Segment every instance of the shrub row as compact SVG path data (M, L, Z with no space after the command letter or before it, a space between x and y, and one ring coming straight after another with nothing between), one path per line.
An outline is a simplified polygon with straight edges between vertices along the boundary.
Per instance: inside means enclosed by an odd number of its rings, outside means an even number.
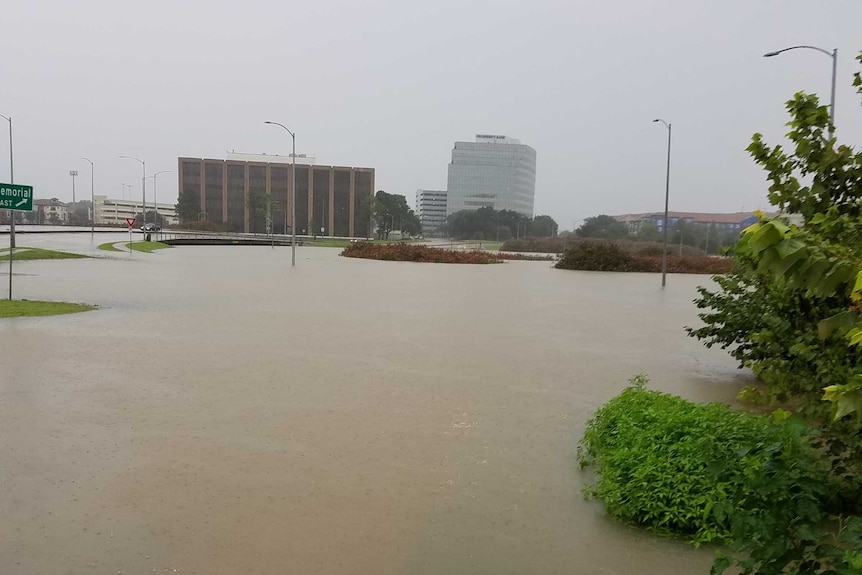
M496 257L493 253L476 250L470 251L457 251L430 247L422 245L398 243L382 244L367 242L357 242L351 244L342 251L340 255L347 257L394 261L407 261L427 263L446 263L479 264L501 263L502 259Z
M497 252L493 255L503 260L516 260L539 261L555 261L556 257L550 254L542 255L522 253L517 253Z
M504 251L521 252L554 253L559 254L577 245L585 243L606 244L618 245L625 251L634 255L651 256L661 256L663 251L663 242L656 242L621 239L614 240L598 238L585 238L569 235L570 236L547 238L523 238L510 240L503 243L500 249ZM704 255L703 250L687 245L682 245L682 256L693 256ZM669 253L679 254L679 245L669 246Z
M594 271L637 272L660 272L662 268L662 259L661 252L657 255L643 255L633 253L617 243L589 241L577 243L566 251L555 267L562 269ZM668 254L667 263L667 272L674 273L721 274L730 271L734 265L731 259L710 257L702 254L698 255L684 255Z
M809 430L799 420L789 419L789 412L776 412L772 417L736 412L723 404L696 404L674 396L646 389L647 379L641 376L632 379L632 385L597 411L588 424L577 454L582 467L593 466L599 478L584 490L586 495L601 499L612 516L659 532L683 535L696 544L711 542L729 545L731 550L743 554L738 563L744 573L859 573L851 568L862 556L852 552L862 536L862 525L858 521L840 526L830 521L827 510L833 500L828 468L807 440ZM731 558L719 557L712 571L719 574L732 564Z

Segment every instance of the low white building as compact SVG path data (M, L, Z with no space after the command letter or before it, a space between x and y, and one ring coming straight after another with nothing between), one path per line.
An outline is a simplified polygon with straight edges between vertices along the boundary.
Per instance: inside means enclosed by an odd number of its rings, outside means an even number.
M33 207L35 214L35 223L44 224L60 224L69 222L69 204L60 201L55 197L50 199L35 199L33 202Z
M111 199L106 196L95 195L94 199L95 203L95 224L100 225L112 225L117 224L126 225L126 219L142 212L140 201L121 199ZM155 207L150 202L146 206L147 213L155 210L168 225L175 225L179 223L176 213L175 205L162 203Z
M416 193L416 213L422 226L423 235L433 235L437 233L445 221L447 216L447 191L433 190L425 190L419 189Z

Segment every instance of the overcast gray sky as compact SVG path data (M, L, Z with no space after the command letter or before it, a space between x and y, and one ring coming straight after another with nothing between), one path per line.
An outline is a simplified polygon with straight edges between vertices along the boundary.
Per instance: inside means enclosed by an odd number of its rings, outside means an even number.
M800 49L767 60L762 53L801 43L839 50L837 115L838 137L855 146L862 138L862 106L850 84L861 45L861 0L433 0L200 1L4 0L0 42L0 114L13 116L16 181L33 185L37 196L71 201L70 168L79 170L78 193L89 198L89 165L77 158L85 155L95 161L95 193L120 197L121 182L132 183L140 198L140 164L116 157L125 154L145 159L148 171L173 170L159 177L158 201L176 201L177 156L224 157L226 150L289 154L291 141L285 132L263 124L264 119L282 122L297 133L297 152L316 156L319 163L376 167L377 189L406 196L412 205L417 188L445 189L452 144L480 133L507 134L537 149L536 214L550 213L565 230L585 216L663 210L666 130L650 120L659 116L674 124L671 210L731 211L767 208L765 178L743 150L756 130L775 142L786 131L783 104L797 90L815 91L828 102L831 62L826 55ZM0 182L8 179L8 135L0 123Z

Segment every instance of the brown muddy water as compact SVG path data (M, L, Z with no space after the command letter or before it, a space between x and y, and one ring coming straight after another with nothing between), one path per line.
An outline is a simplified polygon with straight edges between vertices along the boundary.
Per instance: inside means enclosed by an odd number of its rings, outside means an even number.
M671 275L663 292L658 275L585 273L553 270L547 262L513 262L485 267L344 260L335 249L299 248L296 269L291 269L288 247L181 247L149 254L114 254L104 259L19 263L14 269L15 297L99 303L99 311L67 316L0 320L0 574L152 573L235 574L331 573L336 574L707 574L713 553L614 522L580 492L588 477L575 462L577 442L590 415L638 373L648 373L654 387L697 400L731 400L745 379L725 353L706 349L683 333L683 326L696 323L695 288L707 277ZM55 236L19 239L19 244L102 254L88 237Z

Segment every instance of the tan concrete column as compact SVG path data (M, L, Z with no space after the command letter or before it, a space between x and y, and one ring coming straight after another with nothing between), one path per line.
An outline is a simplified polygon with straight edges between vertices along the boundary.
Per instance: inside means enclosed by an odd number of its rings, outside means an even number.
M351 237L355 237L355 208L354 210L355 202L355 170L351 167L349 175L349 195L350 199L349 214L349 234Z
M328 227L330 237L334 237L334 216L335 212L334 207L334 167L329 167L329 183L328 196L329 200Z
M200 177L201 187L199 195L200 205L200 212L206 212L205 201L206 189L205 166L205 162L202 158L200 161ZM207 217L208 220L208 214Z
M227 175L227 162L223 160L222 165L222 171L221 169L222 177L222 222L225 223L228 221L227 206L227 184L228 180Z
M271 199L271 164L266 164L265 188L265 192L264 201L268 203ZM264 205L265 213L269 213L272 220L272 206ZM274 229L272 222L270 222L271 229ZM266 227L264 227L264 231L266 231Z
M309 165L308 168L308 196L307 225L306 230L309 235L314 235L313 224L313 202L314 198L313 189L313 166Z
M244 179L243 202L243 229L244 233L248 233L249 231L248 197L249 193L249 164L246 162L244 166Z
M288 189L287 198L287 205L285 208L287 221L293 226L293 222L294 192L294 186L293 188L294 177L293 170L294 168L291 164L288 168L288 180L287 185Z

